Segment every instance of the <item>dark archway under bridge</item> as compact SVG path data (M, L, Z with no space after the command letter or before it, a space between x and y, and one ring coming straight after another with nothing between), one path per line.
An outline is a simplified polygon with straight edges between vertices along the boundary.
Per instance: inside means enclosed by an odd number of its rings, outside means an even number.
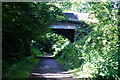
M52 29L53 32L61 35L66 37L67 38L72 42L74 42L75 30L76 29Z
M57 22L52 25L51 28L53 32L64 36L70 40L72 42L76 41L75 40L75 31L77 26L80 26L80 21L74 20L63 20L58 22Z

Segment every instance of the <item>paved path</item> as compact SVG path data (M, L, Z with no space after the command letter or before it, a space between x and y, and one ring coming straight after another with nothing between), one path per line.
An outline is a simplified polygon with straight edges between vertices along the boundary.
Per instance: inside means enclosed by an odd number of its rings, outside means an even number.
M50 80L61 80L62 78L72 78L72 75L68 73L66 69L60 64L57 62L55 58L54 58L50 55L46 55L42 57L39 57L40 61L40 63L36 65L36 66L31 73L31 77L30 78L55 78ZM44 79L40 79L42 80ZM69 80L71 79L67 79Z

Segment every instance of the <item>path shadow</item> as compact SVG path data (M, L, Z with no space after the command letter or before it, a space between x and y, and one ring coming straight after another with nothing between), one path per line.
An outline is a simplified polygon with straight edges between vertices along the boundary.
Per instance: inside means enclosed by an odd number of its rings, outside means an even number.
M46 56L40 57L36 57L40 59L40 62L38 63L30 74L30 79L32 80L34 77L34 79L37 78L42 78L42 80L45 78L52 78L52 80L58 80L60 78L72 78L72 75L67 72L67 70L62 66L64 65L59 64L53 56L52 58L49 54L49 57L48 55Z

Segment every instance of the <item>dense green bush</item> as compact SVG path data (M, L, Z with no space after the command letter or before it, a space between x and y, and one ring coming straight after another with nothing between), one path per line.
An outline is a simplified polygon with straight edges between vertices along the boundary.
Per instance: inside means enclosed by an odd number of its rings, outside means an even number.
M67 45L71 42L66 38L61 35L51 32L49 33L47 33L44 37L43 35L42 39L37 41L33 44L32 43L32 47L33 47L39 50L40 51L42 52L40 53L44 53L42 54L47 53L54 54L55 55L60 51Z
M51 37L53 38L54 44L52 46L53 51L54 50L53 54L54 52L54 56L58 54L58 52L62 50L63 48L64 50L64 47L68 45L70 42L70 40L63 36L58 34L53 33Z
M81 40L81 38L82 38L90 33L92 30L93 25L91 23L91 25L86 23L85 21L80 21L80 25L78 26L76 26L75 35L76 42L77 41Z
M51 41L51 45L50 49L51 49L53 54L56 55L57 55L58 52L62 50L65 46L69 44L70 42L68 39L61 35L54 33L49 33L46 35L49 41Z
M62 63L65 65L67 69L72 69L80 67L80 66L83 62L85 60L79 58L83 55L79 53L80 51L79 52L80 49L73 43L68 44L70 45L65 46L65 48L58 52L58 55L60 55L60 57L56 55L56 58L57 56L60 61L63 60L66 62Z
M70 44L63 49L60 53L62 53L63 54L59 57L59 61L61 60L66 61L62 63L65 64L68 69L73 69L69 71L77 76L82 77L101 77L99 76L106 77L117 77L118 73L119 73L118 70L119 66L118 68L119 58L118 54L119 46L119 39L118 37L119 33L119 29L117 24L117 22L118 24L116 15L117 13L117 8L116 10L111 2L102 2L96 3L92 2L94 3L89 3L93 6L92 7L90 10L94 12L96 18L100 20L99 21L96 25L95 23L93 29L92 27L92 32L91 32L86 36L84 37L80 40L76 42ZM104 10L99 10L102 8Z
M40 50L33 47L32 47L30 51L31 55L35 56L36 57L44 55L43 54Z

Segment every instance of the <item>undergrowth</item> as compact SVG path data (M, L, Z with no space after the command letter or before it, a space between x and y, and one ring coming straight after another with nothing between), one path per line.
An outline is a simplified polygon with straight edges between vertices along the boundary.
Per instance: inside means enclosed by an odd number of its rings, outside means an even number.
M33 46L30 50L31 55L35 56L33 57L38 57L43 56L42 52L38 49L34 47Z
M31 70L32 70L34 66L38 63L38 59L35 58L31 56L32 57L25 58L27 59L22 60L19 62L13 65L8 67L9 69L5 72L6 73L2 75L4 80L5 77L6 78L14 79L15 78L25 78L25 79L29 78Z
M91 32L87 35L81 38L80 39L80 40L73 43L68 44L70 45L65 46L65 48L61 50L58 54L62 56L56 56L61 63L68 69L70 73L74 74L75 77L84 78L89 78L89 77L93 78L97 78L101 77L109 79L107 78L111 78L109 77L115 78L119 76L120 76L118 71L119 69L118 65L119 66L120 65L119 63L120 59L119 54L119 36L118 38L119 33L119 29L117 20L116 16L117 10L112 6L113 4L109 2L102 2L100 3L96 3L90 4L93 5L93 8L90 10L94 10L93 11L96 16L95 16L99 21L98 23L94 24L93 25L92 32ZM103 10L99 10L102 8L103 8ZM109 13L109 15L105 15Z

